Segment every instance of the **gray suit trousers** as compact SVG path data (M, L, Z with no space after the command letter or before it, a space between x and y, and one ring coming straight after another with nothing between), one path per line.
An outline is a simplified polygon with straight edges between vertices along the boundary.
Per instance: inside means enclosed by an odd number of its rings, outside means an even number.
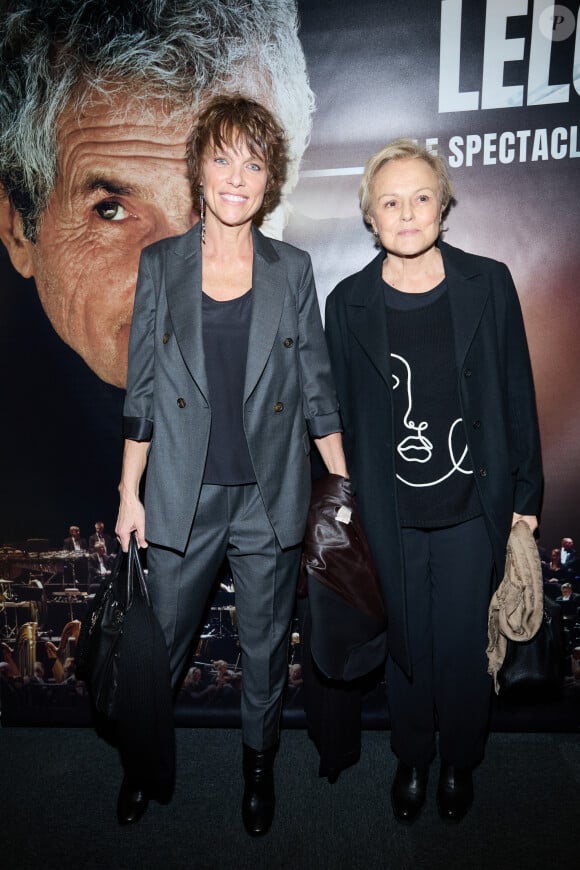
M183 555L169 549L150 545L148 552L148 583L153 607L164 632L169 650L173 687L177 687L187 665L210 595L223 560L227 557L234 582L237 621L242 658L242 734L245 744L257 750L267 749L278 740L282 695L286 684L288 663L288 635L293 612L301 549L299 545L282 551L269 521L257 485L224 486L205 484L202 489L188 545Z

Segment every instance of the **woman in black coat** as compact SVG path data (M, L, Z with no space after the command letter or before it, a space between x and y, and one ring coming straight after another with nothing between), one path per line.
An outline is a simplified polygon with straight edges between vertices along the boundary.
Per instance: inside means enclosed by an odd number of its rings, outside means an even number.
M327 300L326 332L343 419L343 437L351 479L382 584L389 620L389 654L387 684L392 733L390 742L399 762L391 794L396 819L412 823L424 803L429 765L436 752L435 733L438 726L441 766L437 799L441 817L458 822L465 814L473 799L472 770L483 756L492 683L486 671L487 611L492 589L503 574L507 538L512 524L522 517L535 530L542 487L540 447L532 376L520 305L506 265L456 249L440 241L441 223L453 196L444 161L407 139L398 139L368 160L359 192L361 209L381 250L366 268L341 282Z

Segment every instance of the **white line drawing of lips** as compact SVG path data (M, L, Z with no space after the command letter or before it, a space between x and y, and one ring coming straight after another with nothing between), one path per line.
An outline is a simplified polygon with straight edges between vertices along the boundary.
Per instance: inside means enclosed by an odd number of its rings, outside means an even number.
M404 438L397 446L397 451L400 457L406 462L414 462L424 464L431 460L433 453L433 443L423 434L430 424L426 421L416 423L410 418L413 403L412 394L412 373L408 361L403 357L394 353L390 355L404 366L407 384L407 408L403 420L404 427L415 433ZM463 474L473 474L473 469L465 469L461 467L468 454L468 446L465 446L459 458L454 457L453 436L457 426L462 422L462 418L457 418L451 425L448 436L447 443L451 463L451 467L447 473L436 480L419 483L408 481L399 474L396 475L397 479L409 486L419 488L435 486L447 479L456 471ZM393 372L393 391L401 387L401 379Z

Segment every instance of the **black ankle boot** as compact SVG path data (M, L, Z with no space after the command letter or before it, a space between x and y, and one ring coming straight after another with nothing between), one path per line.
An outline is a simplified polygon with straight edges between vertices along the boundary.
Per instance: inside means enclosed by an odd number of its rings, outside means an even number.
M149 798L146 792L138 786L133 785L126 776L123 780L118 797L117 810L117 817L120 825L136 824L146 812L149 802Z
M242 805L242 819L247 832L252 836L260 836L266 834L270 828L274 814L275 800L273 773L273 768L275 756L277 750L276 746L260 751L255 750L243 744L243 773L245 784Z
M428 769L415 767L399 762L391 790L391 800L395 818L405 824L412 824L418 817L425 801L428 776Z
M473 783L471 769L461 769L442 761L437 793L437 803L440 816L443 820L456 823L461 821L473 803Z

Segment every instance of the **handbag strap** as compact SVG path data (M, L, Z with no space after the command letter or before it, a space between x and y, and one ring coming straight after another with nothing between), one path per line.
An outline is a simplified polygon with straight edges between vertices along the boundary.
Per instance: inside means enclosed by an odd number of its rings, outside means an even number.
M130 538L127 559L127 576L126 601L126 610L130 608L133 601L133 597L135 593L140 594L144 599L147 605L150 606L150 601L143 570L139 556L139 550L137 544L135 533L132 532Z

